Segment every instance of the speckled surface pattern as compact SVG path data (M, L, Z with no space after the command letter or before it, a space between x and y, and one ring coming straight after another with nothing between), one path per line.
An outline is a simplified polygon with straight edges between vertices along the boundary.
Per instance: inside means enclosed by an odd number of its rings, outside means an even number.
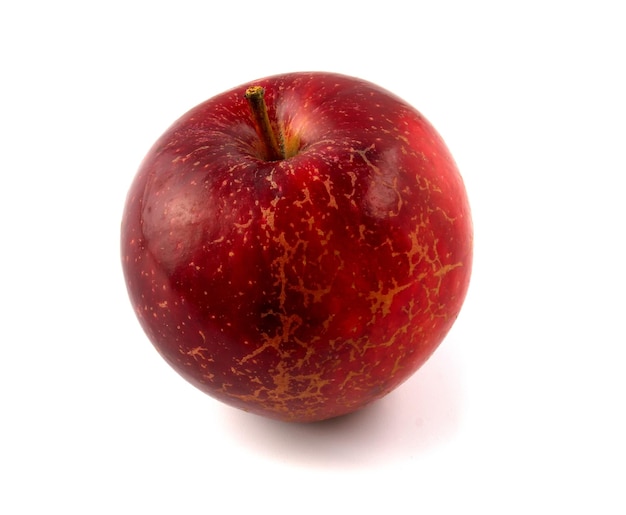
M169 128L148 153L129 191L122 222L121 255L130 298L147 336L170 365L195 386L230 405L274 418L297 421L321 420L353 411L391 391L410 376L435 350L457 317L467 291L472 265L472 224L464 184L442 139L418 112L387 91L360 80L333 74L301 73L268 78L235 88L192 109ZM252 84L264 86L269 114L284 142L287 159L265 162L244 92Z

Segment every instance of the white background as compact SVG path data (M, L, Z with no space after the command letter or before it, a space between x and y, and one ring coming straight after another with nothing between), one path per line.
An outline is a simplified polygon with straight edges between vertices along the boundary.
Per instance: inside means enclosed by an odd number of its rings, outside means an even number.
M4 514L275 513L626 513L626 438L624 182L626 171L626 19L620 1L433 2L358 1L84 2L4 2L0 8L0 247L0 512ZM388 397L357 414L325 424L287 425L252 416L217 403L180 379L155 352L138 325L128 301L119 263L119 225L126 192L145 152L170 123L194 105L233 86L270 74L302 70L328 70L365 78L395 92L423 112L443 135L463 174L474 213L475 271L462 315L438 351L416 375Z

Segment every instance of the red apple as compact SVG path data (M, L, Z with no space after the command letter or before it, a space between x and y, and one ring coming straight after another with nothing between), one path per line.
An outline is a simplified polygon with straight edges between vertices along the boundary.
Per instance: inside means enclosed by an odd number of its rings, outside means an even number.
M387 394L414 373L436 349L458 316L468 288L472 261L472 223L465 188L455 164L441 137L420 113L390 92L363 80L330 73L293 73L261 79L220 94L189 111L171 126L147 154L129 190L122 221L121 256L130 299L144 331L165 360L190 383L223 402L254 413L288 421L317 421L351 412Z

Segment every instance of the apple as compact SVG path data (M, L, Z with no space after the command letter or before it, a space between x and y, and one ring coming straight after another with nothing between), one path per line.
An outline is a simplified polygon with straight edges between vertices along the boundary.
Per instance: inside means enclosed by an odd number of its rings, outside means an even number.
M364 80L331 73L289 73L264 78L217 95L187 112L158 139L143 161L128 192L121 227L121 259L129 296L142 328L163 358L185 379L214 398L246 411L286 421L312 422L350 413L387 394L411 376L431 355L449 331L461 309L470 280L473 234L470 209L464 184L453 159L439 134L418 111L390 92Z

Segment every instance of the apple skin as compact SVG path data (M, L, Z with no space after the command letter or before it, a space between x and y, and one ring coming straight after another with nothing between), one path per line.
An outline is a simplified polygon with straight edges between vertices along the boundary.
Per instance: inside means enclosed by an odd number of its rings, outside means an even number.
M463 181L440 135L418 111L386 90L362 80L329 72L280 74L244 84L196 106L174 123L153 146L141 165L128 194L122 220L121 259L129 296L143 329L160 354L184 378L209 395L237 408L280 420L310 422L346 414L384 396L410 377L430 356L450 330L465 299L471 274L473 232L469 205ZM244 93L251 84L263 86L269 115L284 136L287 159L272 161L264 160L262 145Z

